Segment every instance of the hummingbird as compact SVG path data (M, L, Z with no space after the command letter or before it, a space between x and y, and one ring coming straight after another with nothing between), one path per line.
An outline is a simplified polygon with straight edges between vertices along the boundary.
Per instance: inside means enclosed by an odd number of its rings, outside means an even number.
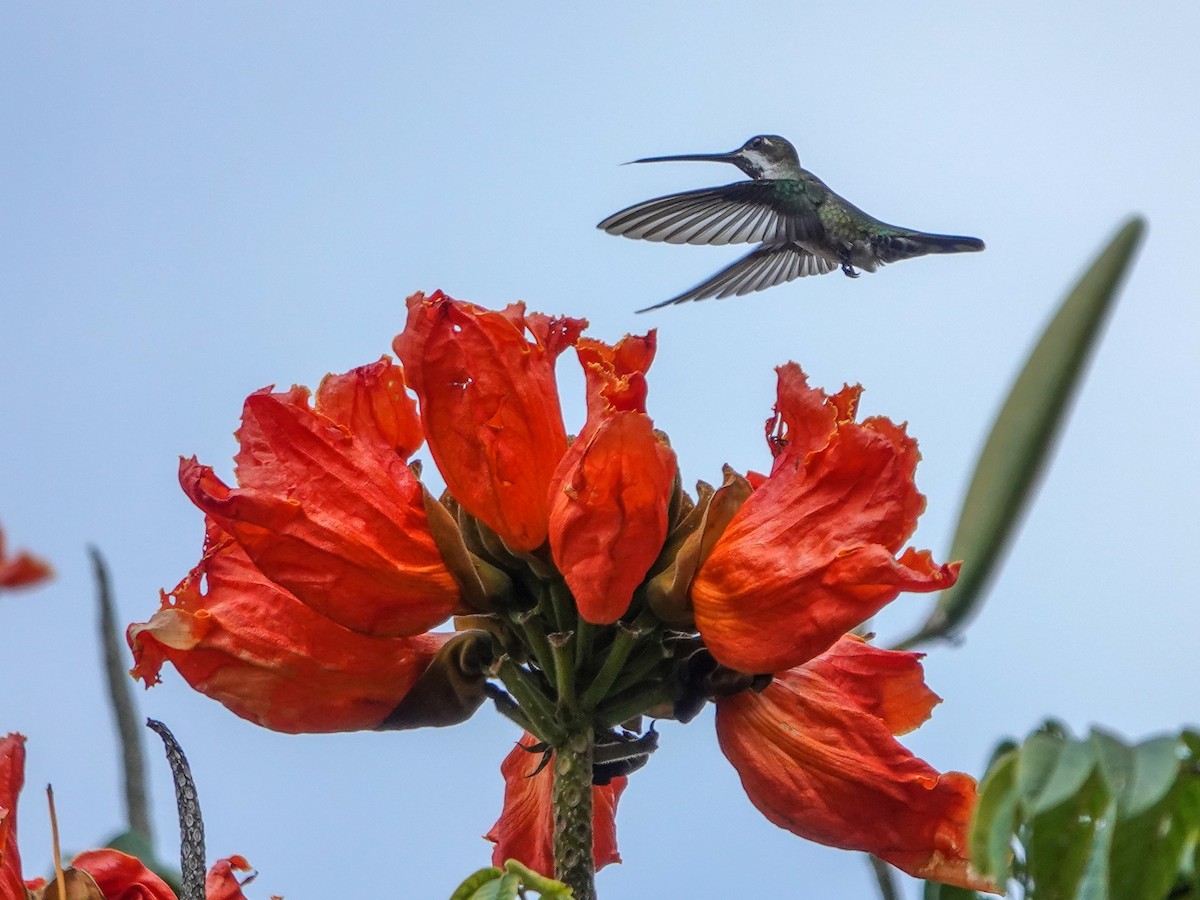
M978 238L926 233L887 224L867 214L831 190L819 178L801 167L795 146L779 135L758 135L733 152L710 154L687 154L642 158L631 162L707 161L732 163L752 179L711 188L676 193L635 204L604 219L597 227L613 235L675 244L716 245L757 242L761 246L692 289L638 312L694 300L740 296L806 276L826 274L839 268L847 277L858 278L860 269L872 273L881 265L928 254L980 251L986 246Z

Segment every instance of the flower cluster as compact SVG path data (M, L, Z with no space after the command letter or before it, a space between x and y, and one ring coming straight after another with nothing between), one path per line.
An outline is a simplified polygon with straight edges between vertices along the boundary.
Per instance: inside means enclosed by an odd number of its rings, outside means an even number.
M404 728L461 722L488 699L527 732L501 767L507 784L503 813L491 832L497 861L512 857L548 875L563 867L560 787L572 776L569 749L582 735L591 795L579 801L590 839L588 866L617 861L614 811L629 774L647 761L659 738L642 717L690 719L708 702L715 703L718 740L753 802L772 822L822 844L869 851L914 875L987 890L966 859L966 831L975 800L975 782L960 773L940 774L894 740L923 722L939 699L925 687L918 654L882 650L849 633L904 591L937 591L952 585L958 569L905 546L925 502L913 483L918 449L904 429L881 417L857 421L858 387L829 394L810 386L796 364L780 366L774 414L767 424L770 472L740 474L727 467L721 484L684 491L672 449L646 413L647 373L655 353L654 333L609 344L583 337L584 321L529 313L519 304L493 312L438 294L409 297L407 326L392 344L402 366L387 358L323 381L312 398L304 388L252 393L243 410L234 487L193 458L180 462L180 484L208 522L203 558L146 623L129 626L136 675L151 685L169 660L192 686L263 727L290 732ZM587 419L574 438L564 428L554 373L557 357L573 348L585 375ZM425 443L448 488L440 498L430 496L413 455ZM454 631L429 631L454 616Z

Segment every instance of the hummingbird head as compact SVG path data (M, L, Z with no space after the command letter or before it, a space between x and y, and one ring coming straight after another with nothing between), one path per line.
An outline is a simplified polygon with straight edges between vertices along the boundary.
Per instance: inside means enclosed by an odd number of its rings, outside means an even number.
M797 178L801 170L797 152L790 142L778 135L759 135L750 139L740 148L732 152L713 154L689 154L644 158L632 161L638 163L665 161L704 161L725 162L735 165L754 180L766 179Z
M801 168L797 152L789 141L779 135L760 135L751 138L739 149L728 155L730 161L753 179L772 179L788 177L794 177Z

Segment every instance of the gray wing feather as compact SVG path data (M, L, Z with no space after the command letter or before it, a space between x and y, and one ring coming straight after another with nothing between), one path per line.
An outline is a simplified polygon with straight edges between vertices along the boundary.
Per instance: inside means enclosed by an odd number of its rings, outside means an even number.
M839 263L813 253L797 243L788 242L782 244L766 245L741 258L712 277L680 295L637 311L642 312L667 306L712 297L720 299L732 296L740 296L778 285L805 276L825 274L837 270Z
M806 211L802 204L782 205L778 191L769 182L749 180L720 187L679 193L642 202L615 213L599 223L597 227L611 234L637 239L676 244L723 245L733 243L775 243L816 238L824 230L814 207Z

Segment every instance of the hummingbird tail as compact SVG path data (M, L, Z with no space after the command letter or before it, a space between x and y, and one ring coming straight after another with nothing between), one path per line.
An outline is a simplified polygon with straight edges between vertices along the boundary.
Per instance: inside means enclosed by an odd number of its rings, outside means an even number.
M985 243L978 238L962 236L924 234L920 236L925 244L930 248L928 252L941 253L975 252L985 250Z
M880 263L890 263L923 255L982 251L986 248L983 241L975 237L934 234L912 231L886 235L875 241L874 249Z

